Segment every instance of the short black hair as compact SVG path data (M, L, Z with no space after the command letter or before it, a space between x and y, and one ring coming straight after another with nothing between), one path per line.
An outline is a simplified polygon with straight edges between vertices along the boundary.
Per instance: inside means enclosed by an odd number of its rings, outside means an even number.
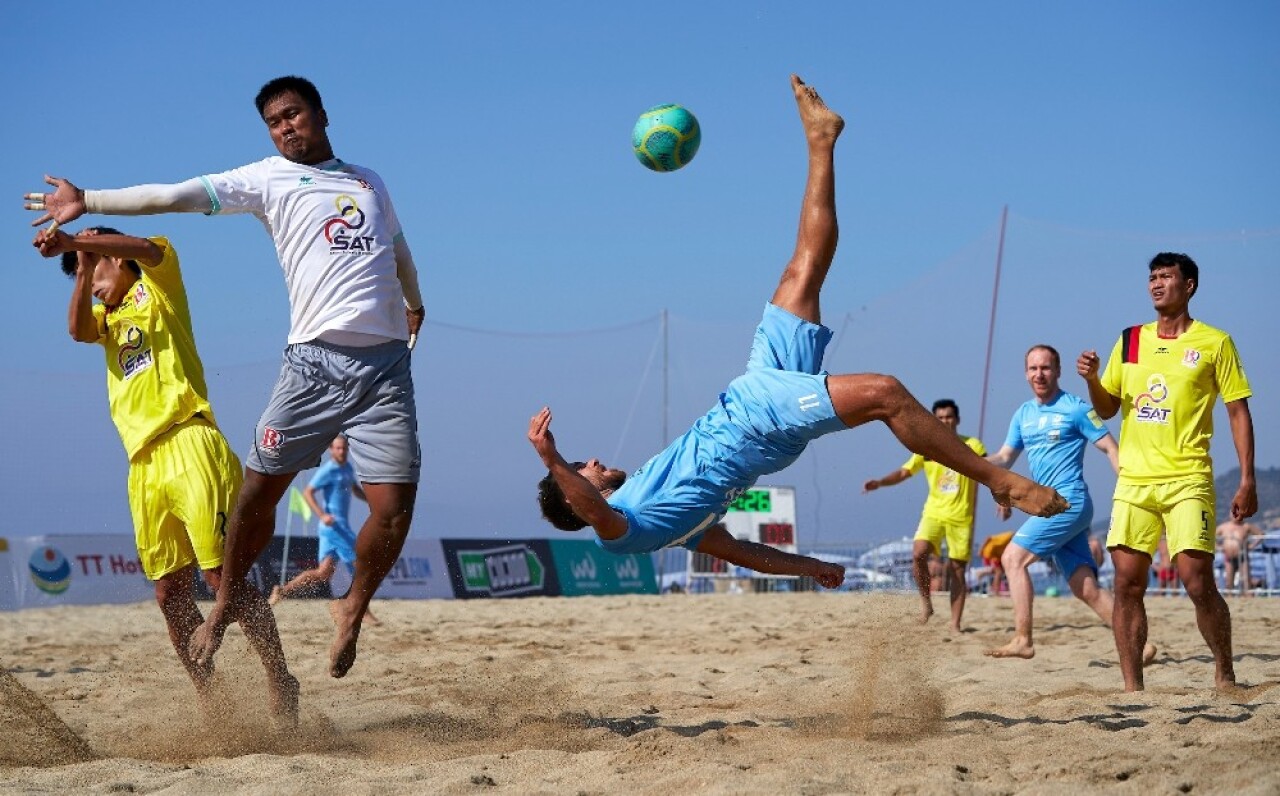
M68 251L61 254L61 271L70 278L74 278L77 270L78 264L77 251ZM104 226L94 226L87 229L103 234L124 235L119 230ZM137 276L141 277L142 271L136 260L131 259L126 261L126 264Z
M266 105L273 100L286 93L292 92L297 94L315 111L319 112L324 110L320 94L314 84L305 78L291 75L272 79L262 86L255 99L255 103L259 116L263 116Z
M587 523L580 518L569 505L563 491L549 471L546 476L538 482L538 502L544 518L559 530L568 531L575 531L586 527Z
M1162 252L1154 256L1149 265L1149 273L1159 268L1177 267L1184 279L1194 281L1195 285L1188 295L1193 296L1199 287L1199 271L1198 266L1193 259L1184 253Z
M951 399L944 398L935 401L932 406L932 411L935 415L939 409L949 408L954 410L958 419L960 414L957 403Z

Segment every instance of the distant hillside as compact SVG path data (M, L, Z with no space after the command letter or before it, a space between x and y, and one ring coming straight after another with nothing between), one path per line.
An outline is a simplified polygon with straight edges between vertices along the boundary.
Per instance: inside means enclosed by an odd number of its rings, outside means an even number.
M1264 529L1280 528L1280 468L1256 470L1258 501L1258 511L1250 521ZM1239 485L1239 468L1234 468L1216 477L1215 484L1217 501L1216 512L1219 523L1230 517L1230 503Z

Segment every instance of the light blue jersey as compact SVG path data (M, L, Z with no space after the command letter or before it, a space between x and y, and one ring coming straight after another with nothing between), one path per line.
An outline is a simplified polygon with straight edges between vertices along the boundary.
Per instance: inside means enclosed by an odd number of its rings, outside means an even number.
M355 547L356 536L350 526L348 517L355 476L350 460L341 465L330 459L319 467L309 483L310 488L322 493L320 502L325 512L333 517L333 524L328 526L322 523L318 526L319 548L317 557L320 562L333 555L341 562L350 566L356 559Z
M632 474L607 502L627 519L628 531L616 540L597 540L604 549L617 553L647 552L674 545L695 549L705 531L726 513L728 505L762 476L790 466L813 438L848 427L836 415L826 388L826 373L820 371L823 352L832 335L828 328L807 322L769 303L757 329L746 373L732 381L714 408L696 422L693 427Z
M322 496L321 504L325 512L347 523L355 476L353 468L349 460L340 466L331 459L321 465L308 483L312 489L321 492Z
M1052 558L1064 576L1069 578L1081 565L1096 570L1088 545L1088 531L1093 515L1093 505L1084 479L1083 460L1086 446L1102 439L1108 432L1102 420L1087 402L1071 394L1060 391L1050 402L1041 405L1036 399L1028 400L1015 412L1004 444L1016 450L1026 450L1033 480L1055 489L1072 504L1065 513L1048 518L1031 517L1018 531L1011 541L1041 558Z
M1088 403L1074 395L1061 391L1050 401L1042 405L1035 399L1027 401L1014 413L1004 444L1016 450L1026 450L1033 480L1055 489L1065 497L1087 491L1084 479L1083 460L1086 445L1095 443L1108 434L1105 424Z

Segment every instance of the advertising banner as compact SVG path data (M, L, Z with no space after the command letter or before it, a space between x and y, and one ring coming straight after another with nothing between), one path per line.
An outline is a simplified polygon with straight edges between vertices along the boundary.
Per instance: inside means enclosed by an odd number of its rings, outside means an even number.
M403 599L452 598L454 594L439 540L411 539L406 541L399 557L374 596L379 599ZM275 537L250 570L248 578L263 594L270 594L272 588L294 578L301 572L317 567L318 541L317 537L293 537L288 540L287 560L283 537ZM351 576L346 566L339 563L330 582L317 584L290 597L328 599L345 594L351 584ZM198 578L197 590L200 599L212 599L213 595Z
M58 535L11 538L7 542L8 552L0 555L8 559L12 582L15 608L40 607L73 604L131 603L154 599L154 587L144 576L132 535Z
M434 539L410 539L406 541L399 557L387 575L376 594L378 599L453 599L454 593L440 540ZM341 567L343 577L347 579L345 569ZM339 577L335 575L335 587Z
M592 541L582 540L549 540L549 543L562 596L621 594L658 594L652 556L648 554L617 555L604 551Z
M554 596L561 594L548 540L543 539L529 539L510 541L500 541L476 539L441 539L443 550L455 597L462 599L487 597Z

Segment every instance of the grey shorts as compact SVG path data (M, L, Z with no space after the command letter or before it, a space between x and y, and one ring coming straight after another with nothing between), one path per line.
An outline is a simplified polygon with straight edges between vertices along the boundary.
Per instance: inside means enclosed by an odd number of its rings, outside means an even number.
M346 435L352 463L361 483L418 483L421 459L409 351L404 341L393 341L371 347L346 347L315 341L289 345L285 350L280 375L268 405L257 425L253 447L246 461L248 468L269 475L293 473L316 466L332 441L339 434Z

